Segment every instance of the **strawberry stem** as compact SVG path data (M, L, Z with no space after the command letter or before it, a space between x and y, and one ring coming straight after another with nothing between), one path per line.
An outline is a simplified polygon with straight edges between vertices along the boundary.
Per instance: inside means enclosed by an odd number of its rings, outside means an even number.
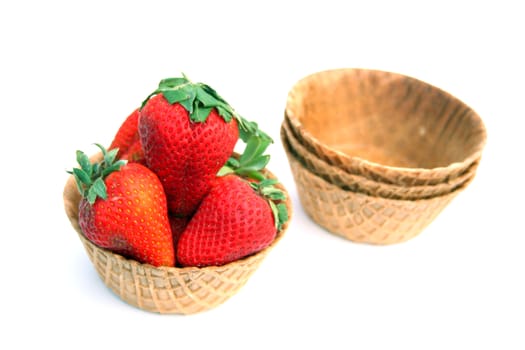
M108 197L104 180L112 172L120 170L121 167L126 164L126 160L117 160L118 148L107 151L101 144L95 144L101 151L104 159L100 162L92 164L86 154L81 151L76 151L77 161L81 168L73 168L72 171L68 171L66 172L74 176L78 190L82 197L86 198L90 204L94 204L97 198L101 198L105 200Z
M286 196L284 192L280 189L274 186L279 183L277 179L265 179L259 182L250 182L250 186L262 197L266 199L272 211L274 218L275 225L277 230L280 230L283 225L288 221L288 210L286 206L282 201L286 200Z
M282 226L288 219L288 213L286 205L280 201L286 200L285 192L274 186L280 182L276 179L268 179L262 172L270 160L270 155L263 155L270 143L270 142L254 135L252 135L248 140L245 148L243 152L238 158L233 156L229 158L227 162L219 171L217 176L224 176L228 174L235 174L245 178L251 179L257 181L249 181L250 185L259 195L267 200L274 216L274 220L277 230L280 230Z
M238 158L231 156L223 167L219 171L217 175L222 176L232 173L260 181L265 179L265 177L261 172L269 162L271 156L263 154L266 150L270 143L270 142L255 135L251 135L251 137L247 140L245 148L242 154Z
M257 123L247 120L240 115L210 86L203 83L195 83L188 79L189 78L182 72L182 77L168 78L161 80L157 89L149 95L142 103L141 107L142 109L149 99L155 95L162 93L163 95L170 104L179 103L190 113L190 119L194 122L205 122L212 109L215 108L220 116L227 122L230 122L232 118L235 118L238 124L240 138L246 143L251 136L256 136L270 143L273 142L272 138L258 128Z
M238 125L240 138L246 145L243 154L238 158L230 157L224 166L218 171L217 176L224 176L228 174L236 174L243 177L257 180L258 183L251 182L251 186L262 196L267 199L274 215L276 226L279 230L288 219L286 204L279 202L285 199L284 192L272 186L278 182L267 179L261 171L269 162L271 156L263 154L269 145L273 142L272 138L261 130L256 122L246 120L240 115L210 86L202 83L194 83L182 72L182 77L168 78L161 80L157 89L147 96L140 108L142 109L151 97L158 94L163 94L164 98L171 104L179 103L188 111L193 122L205 122L214 107L218 114L228 123L235 117Z

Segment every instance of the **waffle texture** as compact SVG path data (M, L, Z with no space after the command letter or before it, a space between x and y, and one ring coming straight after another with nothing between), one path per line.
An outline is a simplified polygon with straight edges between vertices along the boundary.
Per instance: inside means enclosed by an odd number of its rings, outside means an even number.
M413 186L432 185L449 181L465 173L474 163L479 161L486 141L486 131L482 121L476 112L453 96L438 88L416 79L394 73L362 69L338 69L315 73L306 77L293 86L287 97L285 116L297 134L297 139L310 151L325 161L350 173L357 174L375 181L402 186Z
M171 314L192 314L208 310L223 303L240 290L259 266L268 254L278 243L282 238L288 226L290 220L283 226L270 246L256 254L222 266L196 267L155 267L125 258L93 244L84 236L78 224L78 205L80 197L73 177L69 177L65 186L63 195L66 214L77 233L94 267L102 281L117 295L124 301L143 310L160 313ZM285 202L290 218L292 213L292 205L288 194L283 186L279 185L288 197ZM265 172L270 177L275 177L269 172Z
M448 194L429 199L415 200L398 200L375 197L360 193L344 190L337 186L330 183L313 173L302 165L289 150L284 142L286 152L297 189L301 205L312 220L330 232L355 242L383 245L406 241L420 234L442 211L464 187L459 188Z
M345 190L357 192L373 196L391 199L412 200L425 199L447 194L465 185L474 178L479 162L475 162L463 173L453 179L433 185L411 186L407 186L395 185L372 180L360 175L350 173L330 164L309 151L306 147L302 145L296 137L289 123L285 120L282 125L281 130L281 138L282 142L287 144L288 149L301 164L315 174L327 181Z

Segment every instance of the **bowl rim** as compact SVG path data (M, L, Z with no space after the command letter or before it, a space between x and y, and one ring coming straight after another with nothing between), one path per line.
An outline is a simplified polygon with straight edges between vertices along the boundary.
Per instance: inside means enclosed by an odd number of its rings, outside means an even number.
M370 196L362 193L346 191L330 183L313 173L302 165L291 153L290 165L295 179L300 178L297 182L299 194L299 199L305 211L312 221L331 233L357 243L366 243L376 245L386 245L404 242L421 234L467 186L442 196L434 197L430 199L408 200L397 200ZM391 218L396 215L395 212L400 211L407 214L398 220L403 222L410 216L412 224L402 226L404 227L379 224L378 231L371 234L366 229L354 231L356 227L343 225L341 219L334 222L333 215L317 215L323 212L317 208L318 204L311 203L322 202L321 206L327 206L335 210L339 206L353 208L345 212L344 217L363 217L363 207L373 208L372 212L388 210L394 214L385 216ZM303 190L306 185L310 188L315 188L317 191ZM328 199L328 203L323 203Z
M290 125L302 135L306 140L311 141L313 145L325 149L336 156L355 164L359 164L373 171L389 171L414 176L430 175L436 173L446 173L458 171L468 168L472 164L480 159L487 140L487 132L485 124L479 115L474 109L452 94L436 86L411 76L389 71L383 70L363 68L334 68L315 72L308 75L297 81L289 90L287 97L284 115L290 121ZM407 167L387 165L372 161L365 158L348 154L326 144L322 142L309 132L303 125L300 120L292 111L290 107L295 90L307 81L321 76L327 74L333 74L339 72L343 74L354 72L380 73L410 80L423 85L441 93L470 111L472 116L476 121L479 126L480 136L480 141L473 152L461 161L453 162L445 166L441 166L429 168L419 167Z
M303 172L320 183L322 183L325 188L330 188L330 190L335 192L352 194L354 196L362 198L367 198L371 201L375 201L383 203L395 203L399 204L418 203L429 203L447 198L452 198L467 188L473 182L475 177L472 177L453 190L449 192L434 196L425 198L411 199L399 199L376 196L358 191L346 190L328 181L314 172L310 169L304 166L298 158L285 146L285 152L287 156L293 158L288 160L290 163L295 162L297 167L301 168Z
M260 255L264 256L279 243L282 238L289 227L293 213L293 209L292 200L290 194L287 190L282 182L277 183L275 186L285 192L286 199L282 201L286 205L288 212L288 219L277 232L274 239L270 245L259 251L226 264L220 265L213 265L200 267L196 266L154 266L150 264L140 262L136 260L111 251L111 250L97 246L86 237L80 228L78 222L78 204L80 199L80 195L76 186L73 175L69 175L63 190L63 198L66 214L72 226L80 237L88 243L98 249L117 258L135 265L150 269L165 270L178 273L193 272L198 271L202 272L211 271L221 271L236 264L242 264L256 258ZM268 169L266 168L262 171L271 178L278 178ZM102 153L97 153L90 158L92 161L100 158Z
M388 192L395 193L403 189L407 189L406 198L400 197L397 194L391 197L385 197L376 193L371 193L377 189L356 189L351 191L362 193L372 197L377 197L400 200L404 200L429 199L438 196L444 195L462 187L473 180L480 162L475 162L456 178L452 179L451 182L445 182L429 185L420 185L406 186L381 182L370 179L360 174L349 173L325 161L309 151L295 139L295 143L304 148L303 151L318 162L318 166L324 166L333 172L335 171L346 174L356 179L365 183L365 185L360 185L366 187L370 186L374 183L383 188ZM281 127L281 141L285 150L290 152L294 157L298 161L305 167L304 161L301 160L302 154L296 155L297 151L290 142L294 136L292 131L288 130L288 126L285 120ZM325 177L318 173L317 169L308 168L311 172L329 182ZM430 194L420 195L409 195L414 192L419 193L427 193L426 190L431 191L436 191L437 193L430 192ZM345 190L346 189L337 184L333 184Z

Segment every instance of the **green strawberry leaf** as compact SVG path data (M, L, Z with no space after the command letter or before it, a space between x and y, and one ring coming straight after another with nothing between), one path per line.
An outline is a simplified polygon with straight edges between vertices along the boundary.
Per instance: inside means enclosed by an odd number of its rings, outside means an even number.
M273 185L279 184L276 179L268 179L261 171L266 167L270 160L270 155L263 155L269 145L273 142L272 138L261 130L256 122L246 120L241 116L210 86L202 83L192 83L183 73L183 77L162 79L158 88L143 101L141 109L153 95L162 93L165 99L171 104L180 103L188 112L193 122L205 122L214 107L217 112L226 122L230 122L232 118L236 119L241 140L246 144L244 151L238 158L231 156L217 174L217 176L224 176L230 174L235 174L256 180L256 182L250 182L250 186L260 195L267 200L272 210L276 226L279 230L288 219L287 207L281 201L286 199L284 192ZM88 190L88 197L93 200L104 195L106 190L99 183ZM103 177L121 165L110 164L101 170L95 167L97 173L101 172Z
M274 218L275 227L278 231L279 230L281 225L280 224L279 215L279 211L277 205L272 201L268 201L269 204Z
M83 152L79 151L76 152L77 157L76 158L82 170L86 172L89 177L92 174L93 168L88 156Z
M211 111L212 107L204 107L199 105L201 104L197 103L194 103L193 113L190 115L190 119L195 122L205 122L207 118Z
M271 209L274 216L275 227L280 230L282 226L288 219L288 210L282 201L286 200L286 195L284 191L275 186L280 182L276 179L269 179L261 172L266 166L270 160L270 156L263 154L271 143L267 139L261 138L255 135L251 135L248 139L244 152L237 158L231 156L227 163L219 173L224 175L233 173L242 176L252 179L257 181L250 181L251 188L267 201Z
M206 107L215 107L219 115L223 117L226 122L230 122L234 113L233 110L215 91L204 84L200 84L196 89L197 95L197 99Z
M196 95L195 91L187 85L181 88L163 91L163 94L167 101L172 104L179 102L186 109L191 113L192 111L191 109L193 105Z
M234 173L234 169L230 167L226 166L222 166L217 175L219 177Z
M277 205L278 215L278 219L280 224L278 227L279 231L284 223L286 223L289 219L288 210L285 204L284 203L280 203L278 204Z
M225 108L219 105L220 106L216 106L217 111L219 115L223 117L223 119L227 122L231 121L232 117L232 114Z
M107 199L107 193L105 184L102 178L97 178L93 183L88 192L88 200L90 204L94 203L96 198L99 197L103 199Z
M75 176L80 182L82 184L86 186L90 186L92 183L90 175L83 170L84 169L75 168L74 167L73 172Z
M104 179L113 172L117 171L128 162L125 160L117 160L118 148L107 151L101 144L95 144L102 152L103 157L102 161L92 164L86 154L80 151L76 152L77 158L80 168L73 168L72 171L66 171L74 176L77 188L82 197L86 198L90 204L94 204L97 198L107 199L107 191Z
M270 143L268 140L260 138L252 134L247 141L245 149L243 153L240 157L240 163L243 164L249 163L258 158L265 152Z
M256 136L268 142L272 143L273 141L268 135L259 129L257 123L246 120L241 116L212 88L208 85L201 83L193 83L184 75L180 77L162 79L159 84L157 89L146 97L141 106L142 109L149 99L155 95L162 94L170 104L179 103L187 110L190 115L191 120L195 122L205 122L212 108L216 109L218 114L227 122L230 122L232 118L235 118L238 124L240 138L243 142L247 142L251 136Z
M217 100L221 102L223 103L221 104L228 106L228 104L213 88L208 85L204 84L201 84L202 87L205 92L212 96Z
M249 139L252 135L256 135L258 128L258 127L257 123L248 121L243 119L239 120L238 121L240 138L245 142L247 143Z
M107 164L113 164L117 156L118 152L119 149L117 148L110 150L105 154L104 155L104 162ZM103 147L99 145L98 144L99 148L102 147L101 150Z
M257 171L265 168L268 163L269 163L270 159L270 155L266 155L251 159L250 159L244 162L241 161L241 168L239 168L238 173L241 172L248 170L249 171Z
M279 183L280 182L276 179L272 178L273 179L265 179L260 182L260 186L264 187L268 186L272 186Z
M88 194L87 193L83 185L77 180L76 179L77 188L82 197L84 197Z
M162 79L159 84L159 89L168 89L172 88L186 84L189 84L189 80L183 75L183 77L179 77Z
M247 143L249 139L253 136L260 138L270 143L274 143L273 142L272 138L265 133L259 129L258 124L255 122L246 120L242 118L237 119L239 126L239 133L240 137L243 141Z
M94 204L94 203L96 200L97 196L94 190L89 189L86 194L85 197L90 204Z
M120 160L115 163L110 165L111 166L104 167L102 171L101 172L102 178L108 177L107 176L111 173L117 171L124 165L126 164L126 161L124 160Z
M268 140L262 139L256 136L252 135L249 139L243 152L237 160L235 157L230 157L223 167L228 167L236 174L261 181L266 178L259 172L266 167L270 160L270 155L263 155L269 144ZM220 169L218 174L227 174L232 172L232 171Z
M266 197L275 200L282 200L286 199L286 198L283 191L281 190L272 186L266 186L262 187L261 185L261 193Z
M268 202L273 213L275 226L278 231L281 230L282 226L289 220L288 210L285 204L284 203L280 203L276 204L273 200L268 201Z
M75 181L77 188L79 192L82 196L85 196L86 192L85 191L84 185L81 181L77 176L74 176ZM67 171L68 173L73 174L73 172Z
M288 221L288 210L286 206L282 201L287 199L285 192L278 188L274 186L280 182L276 179L269 179L264 177L262 173L258 172L261 176L261 177L259 182L250 182L250 185L254 191L258 193L261 197L265 198L269 205L271 209L274 216L274 220L277 230L280 230L283 224ZM250 176L253 180L256 177Z
M206 92L204 88L201 86L197 86L195 90L196 91L196 95L199 101L206 107L210 107L221 106L221 101L220 101L213 96Z
M92 172L91 177L95 176L92 174L99 174L101 173L101 169L103 162L97 162L99 163L92 164L93 171Z
M228 166L232 168L236 168L240 167L240 163L238 159L232 156L232 157L229 158L226 163L226 166Z
M260 171L254 170L246 170L240 173L236 172L238 175L245 176L245 177L259 181L261 181L265 179L265 177Z
M249 182L251 188L268 202L274 216L274 220L277 230L280 230L282 226L288 219L288 213L286 205L280 202L286 200L286 195L284 191L275 186L280 182L274 178L268 178L261 172L266 166L270 159L270 155L263 155L270 143L267 139L263 139L251 134L246 144L244 151L239 157L231 156L223 167L218 171L217 176L224 176L232 173L244 177L254 180Z

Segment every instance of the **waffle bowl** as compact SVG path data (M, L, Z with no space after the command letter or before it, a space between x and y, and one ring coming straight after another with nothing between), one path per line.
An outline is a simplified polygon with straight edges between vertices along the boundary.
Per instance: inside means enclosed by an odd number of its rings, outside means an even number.
M155 267L148 264L142 264L136 261L111 252L95 245L84 236L78 224L78 205L81 198L76 187L74 178L70 176L66 183L63 194L65 211L73 227L77 233L94 267L104 284L125 302L142 310L164 314L194 314L211 309L223 303L240 290L257 269L268 254L281 240L288 226L290 219L285 223L270 246L255 254L221 266L195 267ZM282 185L277 185L287 196L286 205L290 217L292 213L292 207L290 198L286 190ZM276 178L270 171L266 170L265 174L271 178Z
M311 219L329 232L355 242L382 245L404 242L420 234L442 211L462 190L468 186L468 181L461 187L447 194L428 199L412 200L398 200L372 196L343 189L319 177L304 166L296 158L284 138L282 142L288 159L302 207Z
M480 117L470 108L456 98L438 88L413 78L389 72L361 69L335 69L316 73L306 77L295 84L288 94L285 115L296 134L297 138L309 151L328 163L350 173L359 175L378 182L402 186L420 186L433 185L452 180L463 174L475 163L479 161L486 141L486 130Z
M282 142L287 144L288 149L299 162L313 173L327 181L345 190L362 193L367 195L391 199L412 200L431 198L449 193L471 181L475 175L479 163L475 162L463 173L457 177L444 182L433 185L419 186L401 186L375 181L359 175L349 173L319 158L303 146L296 137L287 120L282 123L281 132L281 138Z

